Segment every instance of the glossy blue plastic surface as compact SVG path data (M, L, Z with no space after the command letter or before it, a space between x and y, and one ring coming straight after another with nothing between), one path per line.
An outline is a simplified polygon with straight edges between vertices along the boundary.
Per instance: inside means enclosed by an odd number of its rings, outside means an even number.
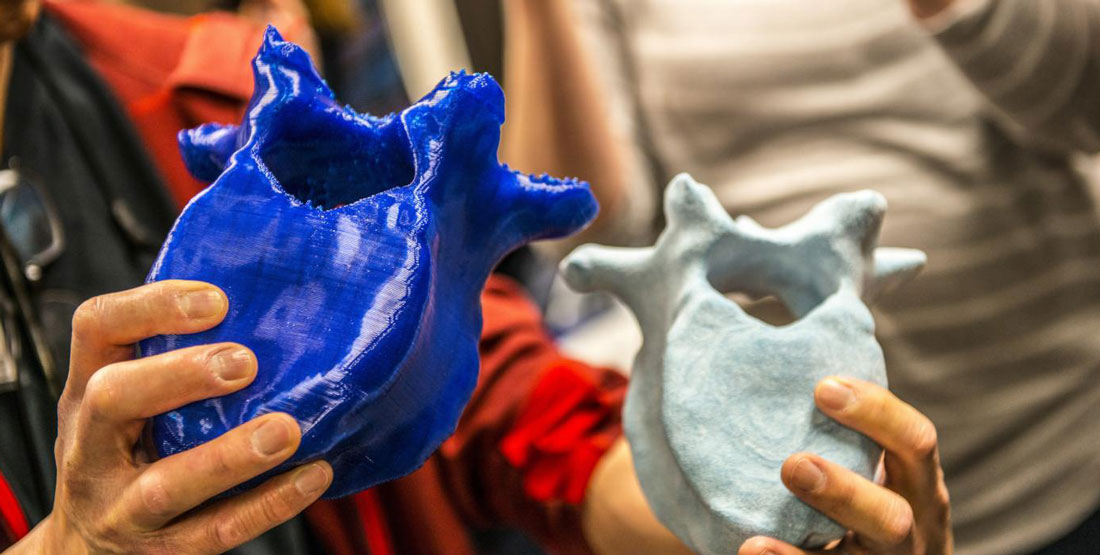
M141 343L143 355L221 341L235 341L254 349L260 365L256 381L238 393L192 404L154 419L154 438L161 457L195 447L256 416L273 411L287 411L299 421L304 435L298 454L267 476L310 460L325 459L333 465L335 480L325 497L344 496L414 471L451 433L475 385L478 368L477 343L481 326L479 295L493 265L510 250L532 239L563 236L584 227L596 214L597 205L585 182L519 175L498 163L496 155L504 112L502 91L489 75L452 74L423 99L399 114L374 119L338 105L303 50L269 29L254 63L256 90L242 126L205 125L180 134L181 147L188 166L197 177L216 181L184 208L148 279L201 279L223 288L231 304L225 322L208 332L183 336L160 336Z

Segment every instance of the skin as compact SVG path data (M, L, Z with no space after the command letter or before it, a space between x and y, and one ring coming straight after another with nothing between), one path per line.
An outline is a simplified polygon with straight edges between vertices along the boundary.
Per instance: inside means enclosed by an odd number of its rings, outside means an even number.
M200 282L166 281L95 298L83 304L75 315L70 374L59 404L58 479L54 511L9 553L216 553L232 548L293 517L319 497L332 481L331 468L324 462L311 463L277 477L247 493L200 507L208 499L281 463L297 449L301 433L290 415L268 413L209 443L152 463L139 443L145 421L149 417L193 401L229 393L248 385L256 374L255 356L243 346L227 343L195 347L135 360L133 344L150 335L195 333L216 326L225 316L229 304L220 289ZM940 471L935 429L928 419L884 389L864 382L831 377L818 385L815 396L819 409L843 424L864 433L885 447L885 484L878 485L809 453L794 454L783 465L780 476L795 495L853 530L832 553L951 554L948 494ZM600 554L651 552L688 552L655 518L642 495L625 441L620 440L602 459L591 480L582 515L583 528L594 550ZM805 552L776 540L755 537L740 547L739 555L791 555ZM799 479L807 464L823 473L807 487Z
M200 447L153 462L140 440L147 418L194 401L224 395L243 388L254 379L257 369L255 354L239 344L225 343L189 348L134 360L134 343L153 335L197 333L217 325L225 316L229 304L222 290L201 282L169 280L94 298L84 303L74 315L71 364L67 382L58 405L58 437L55 448L58 478L53 511L8 553L84 554L89 553L220 553L241 544L293 517L321 496L333 480L330 466L322 461L305 464L240 495L206 504L212 497L270 469L290 457L299 445L300 431L295 419L284 413L265 414Z
M511 0L505 3L505 90L508 96L500 158L516 169L527 172L579 177L589 182L600 205L600 214L589 229L566 244L579 244L589 234L598 234L608 223L619 217L618 211L627 173L623 153L616 145L596 75L576 34L573 14L568 2L537 0Z
M936 429L928 418L884 388L862 381L833 377L820 381L815 390L815 402L822 412L846 426L865 434L885 448L882 484L877 484L811 453L796 453L785 461L780 472L782 481L794 495L849 529L848 535L837 545L825 550L808 552L775 539L760 537L750 539L740 546L738 555L803 555L809 553L851 554L948 555L953 552L953 539L950 524L950 501L940 465Z
M908 3L913 14L919 19L929 18L939 14L955 3L956 0L909 0Z
M590 479L582 514L582 527L589 545L596 554L605 555L651 553L674 554L691 554L690 550L659 522L649 507L636 476L630 449L625 439L621 437L599 462Z
M812 453L797 453L788 458L779 471L783 482L793 494L851 530L840 544L821 551L807 552L775 539L759 537L749 539L737 550L738 555L866 554L947 555L953 551L948 494L940 467L935 427L929 419L885 389L866 382L836 377L820 381L814 393L818 408L842 424L868 435L886 449L884 460L885 482L877 485ZM584 507L583 526L592 549L600 555L644 553L687 553L691 552L655 519L640 489L625 440L621 440L603 458L592 476Z
M220 553L241 544L292 518L321 496L332 481L331 467L323 461L312 462L272 479L252 491L196 508L211 498L278 465L294 453L301 439L298 425L290 415L278 413L261 416L200 447L152 463L140 438L147 418L197 400L224 395L247 386L257 373L255 356L245 347L233 344L206 345L133 361L135 342L157 334L201 332L220 323L229 308L225 294L212 285L197 282L167 281L92 299L80 306L74 318L71 363L67 383L58 405L58 437L55 447L58 475L53 512L6 553ZM2 149L3 109L9 84L12 45L28 31L42 11L38 0L0 0L0 145ZM298 0L258 0L242 3L242 15L259 20L304 21Z
M579 41L568 2L541 0L511 0L506 3L506 88L509 104L501 158L522 169L546 169L560 175L576 175L588 180L603 208L595 230L617 216L613 204L625 188L624 153L612 135L591 61ZM865 383L837 379L855 393L852 406L838 411L821 405L827 380L817 386L817 403L826 414L878 441L888 451L884 459L886 480L881 486L867 481L807 452L791 455L780 471L782 480L799 497L852 530L846 539L828 553L951 553L953 544L949 523L949 503L940 468L933 426L926 417L884 390ZM621 440L600 462L590 482L582 520L588 540L598 554L687 551L654 517L642 495L625 442ZM805 552L773 539L753 538L740 547L740 555L786 555ZM931 17L949 6L954 0L907 0L917 17ZM797 487L795 479L815 467L825 476L808 490Z
M27 32L36 20L41 10L41 3L36 0L0 0L0 152L3 148L4 114L11 71L13 43Z
M41 9L41 2L37 0L0 0L0 43L10 42L22 37L36 20Z

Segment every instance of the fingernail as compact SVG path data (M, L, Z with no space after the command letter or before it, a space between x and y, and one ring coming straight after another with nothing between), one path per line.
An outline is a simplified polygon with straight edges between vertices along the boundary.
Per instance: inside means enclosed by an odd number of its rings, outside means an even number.
M791 473L790 480L793 486L806 492L814 492L819 490L825 485L825 475L818 466L808 459L803 458L796 464Z
M180 308L187 317L191 319L203 319L218 316L224 310L225 304L225 298L220 292L207 289L202 289L185 293L180 297L178 301Z
M254 450L261 455L266 456L273 455L279 452L289 445L290 441L290 432L287 425L280 419L272 419L262 424L252 435L252 442Z
M250 377L253 371L253 359L251 353L245 349L233 347L225 349L215 354L211 363L215 373L221 380L229 382L237 381Z
M320 464L313 463L300 470L294 480L294 485L302 496L311 496L327 486L329 479L328 474Z
M839 411L844 409L851 404L854 399L854 393L850 387L838 380L833 378L829 378L822 381L817 389L817 394L818 402L825 408L835 411Z

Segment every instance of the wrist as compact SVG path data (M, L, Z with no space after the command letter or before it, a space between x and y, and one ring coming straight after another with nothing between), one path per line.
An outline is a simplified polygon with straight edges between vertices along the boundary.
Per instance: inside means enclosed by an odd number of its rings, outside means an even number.
M3 555L10 555L51 554L57 551L49 549L45 544L44 537L45 530L48 526L47 519L39 523L17 542L3 552Z
M51 513L34 527L30 532L7 552L3 555L18 555L27 554L44 555L79 554L86 553L87 549L82 549L78 542L72 542L63 531L64 527L59 525L58 518L55 513Z

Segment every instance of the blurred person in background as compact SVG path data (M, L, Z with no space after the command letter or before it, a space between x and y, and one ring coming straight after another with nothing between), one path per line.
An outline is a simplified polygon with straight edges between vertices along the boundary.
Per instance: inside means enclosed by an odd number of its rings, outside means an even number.
M688 1L670 0L505 1L509 108L502 158L521 169L540 168L589 179L604 201L603 226L590 238L613 242L648 241L659 226L657 195L673 173L687 171L713 188L730 213L748 214L765 225L784 225L830 194L866 188L880 190L891 203L880 243L924 249L930 264L912 285L878 305L875 316L893 391L931 417L938 428L958 551L964 555L1095 553L1100 546L1100 224L1100 214L1081 154L1100 151L1100 2L1015 0L844 0L825 2L786 0ZM626 367L640 339L628 316L612 316L585 345L603 348L573 355ZM745 545L741 555L796 552L764 540Z

